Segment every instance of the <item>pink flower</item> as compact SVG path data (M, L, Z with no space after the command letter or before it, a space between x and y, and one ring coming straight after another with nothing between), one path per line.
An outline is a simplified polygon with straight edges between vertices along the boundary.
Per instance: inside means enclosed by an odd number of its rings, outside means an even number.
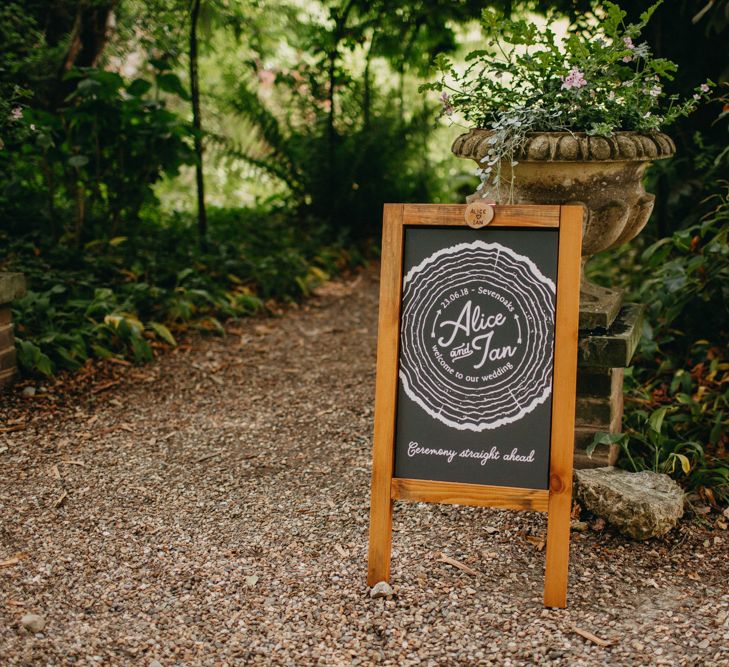
M587 83L582 72L575 65L568 74L568 75L562 78L562 84L561 88L567 90L574 89L578 89L588 84Z
M631 37L624 37L623 40L625 47L633 51L635 48ZM622 59L623 62L628 62L632 61L633 57L632 55L625 55Z
M257 72L260 81L263 87L270 87L274 83L276 78L276 74L274 71L262 69Z
M440 98L443 105L443 110L446 115L450 116L454 113L454 108L450 101L450 98L447 92L443 91L441 94Z

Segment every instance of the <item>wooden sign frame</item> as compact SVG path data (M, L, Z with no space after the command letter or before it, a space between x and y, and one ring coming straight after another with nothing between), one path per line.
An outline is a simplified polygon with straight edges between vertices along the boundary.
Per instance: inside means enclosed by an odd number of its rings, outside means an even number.
M559 230L553 372L551 437L548 490L399 478L393 476L397 408L400 335L400 314L403 284L404 227L466 227L465 205L386 204L384 208L374 429L368 569L368 585L389 580L392 538L392 510L394 500L442 503L547 512L546 564L544 590L544 606L562 608L566 607L572 488L581 245L583 212L582 205L530 205L494 206L495 216L487 227L518 228L554 228Z

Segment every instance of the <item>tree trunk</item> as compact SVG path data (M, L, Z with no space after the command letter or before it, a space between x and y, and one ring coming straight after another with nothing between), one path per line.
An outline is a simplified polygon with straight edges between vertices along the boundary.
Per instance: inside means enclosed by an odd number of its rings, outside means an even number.
M328 80L328 101L329 105L327 123L328 172L328 176L330 184L330 191L333 191L333 187L335 167L335 155L336 151L335 147L336 137L335 122L334 93L337 51L338 41L334 48L329 55Z
M371 120L371 75L370 68L376 36L374 32L366 57L366 62L364 71L363 94L363 125L365 130L369 129Z
M196 157L196 175L198 214L198 226L199 242L202 249L206 249L207 229L207 218L205 204L204 186L202 130L198 74L198 46L197 31L201 0L192 0L189 48L189 70L193 119L194 141L194 150Z
M335 174L336 168L336 147L337 137L335 125L335 94L336 72L336 62L339 55L338 50L344 34L349 15L354 6L354 0L350 0L336 19L333 37L333 45L328 55L329 59L328 68L328 101L329 105L327 123L328 159L328 179L330 186L330 193L334 193L336 180Z
M78 82L65 80L66 73L75 67L94 67L98 65L108 40L114 12L120 0L106 0L91 4L79 3L71 25L68 24L68 18L65 14L62 6L56 7L50 2L44 30L48 46L59 46L68 40L68 44L55 76L46 83L38 86L35 90L36 99L44 108L54 111L63 105L67 96L75 87Z

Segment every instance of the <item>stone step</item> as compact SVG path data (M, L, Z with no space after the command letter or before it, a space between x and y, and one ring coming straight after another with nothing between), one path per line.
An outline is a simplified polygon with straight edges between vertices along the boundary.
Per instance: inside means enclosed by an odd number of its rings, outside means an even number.
M579 330L594 330L598 329L605 330L611 326L620 312L624 291L620 289L609 289L587 281L583 278L580 287Z
M582 368L621 368L629 366L641 336L645 306L637 303L625 303L613 325L603 333L581 333L578 343L578 366Z

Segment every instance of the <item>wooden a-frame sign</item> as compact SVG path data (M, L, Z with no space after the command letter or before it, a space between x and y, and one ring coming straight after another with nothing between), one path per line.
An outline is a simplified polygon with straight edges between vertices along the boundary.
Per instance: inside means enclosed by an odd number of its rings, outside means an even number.
M394 500L456 504L548 512L544 604L549 607L566 607L571 505L581 243L583 208L579 205L529 205L495 206L482 217L463 205L388 204L384 207L368 570L368 585L389 580Z

